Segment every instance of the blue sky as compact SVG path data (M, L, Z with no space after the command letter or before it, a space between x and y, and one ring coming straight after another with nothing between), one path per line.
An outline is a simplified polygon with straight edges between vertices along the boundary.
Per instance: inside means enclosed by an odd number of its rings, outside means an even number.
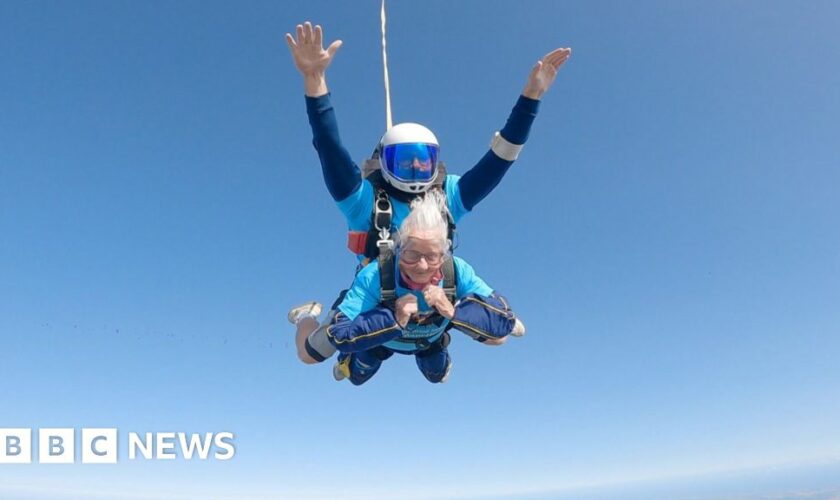
M302 84L281 37L307 18L324 26L325 38L345 41L328 74L344 142L358 161L370 153L385 127L378 2L14 2L0 3L0 337L4 346L0 377L0 427L118 427L121 433L235 431L238 456L230 462L131 462L124 453L118 466L0 466L0 492L32 499L71 489L140 496L384 496L421 498L567 490L573 487L840 461L840 203L836 194L840 181L840 39L835 32L840 9L834 2L390 2L388 43L394 120L423 122L437 133L449 170L463 174L485 151L493 132L502 127L534 61L554 47L571 46L574 51L542 105L528 144L503 183L461 223L459 254L511 301L529 327L528 336L493 349L456 337L452 378L442 386L427 384L409 358L393 358L361 389L332 381L329 363L313 367L296 362L287 307L306 299L328 302L352 279L353 257L345 248L345 224L324 188L305 113Z

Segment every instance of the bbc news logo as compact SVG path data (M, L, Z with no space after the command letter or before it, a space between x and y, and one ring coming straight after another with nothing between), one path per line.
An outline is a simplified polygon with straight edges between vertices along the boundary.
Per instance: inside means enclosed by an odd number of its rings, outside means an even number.
M198 459L203 460L210 458L221 461L231 460L236 452L234 444L234 434L230 432L208 433L200 434L177 432L148 432L141 434L130 432L127 436L128 460L136 460L141 457L146 460L173 460L179 457L176 451L180 450L180 456L186 460ZM72 464L76 462L76 430L72 428L39 428L37 434L38 464ZM82 428L79 441L81 464L116 464L118 460L118 430L114 428ZM33 460L33 430L28 428L0 428L0 464L30 464Z

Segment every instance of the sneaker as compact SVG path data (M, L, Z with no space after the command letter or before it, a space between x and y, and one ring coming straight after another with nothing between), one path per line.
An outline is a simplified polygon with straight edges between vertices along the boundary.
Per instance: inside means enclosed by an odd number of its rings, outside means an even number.
M445 383L448 379L450 375L452 366L453 364L451 360L450 360L447 366L446 371L439 383Z
M524 325L518 318L515 320L515 324L513 329L510 334L511 335L516 337L520 337L524 336L526 330Z
M336 381L341 381L350 376L349 369L350 356L342 360L336 361L333 367L333 376Z
M321 303L314 302L309 302L296 306L289 311L287 317L290 323L296 324L301 320L307 317L317 318L321 313L323 307Z

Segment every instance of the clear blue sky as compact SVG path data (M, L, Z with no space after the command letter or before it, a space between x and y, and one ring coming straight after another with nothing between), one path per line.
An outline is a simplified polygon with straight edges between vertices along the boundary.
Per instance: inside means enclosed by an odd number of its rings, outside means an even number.
M460 255L512 302L529 327L527 336L493 349L456 336L451 349L455 363L449 383L429 385L408 357L391 359L371 382L360 388L332 381L330 363L308 367L297 362L286 309L302 299L329 302L352 278L354 259L345 248L345 225L324 187L305 114L302 85L282 36L306 19L322 24L327 40L345 40L328 75L344 142L358 161L370 153L384 128L378 1L346 2L0 2L0 427L118 427L122 437L129 431L235 431L238 456L230 462L130 462L123 447L119 466L0 466L0 496L39 497L67 489L138 495L335 496L422 498L563 490L571 487L840 460L840 44L837 2L716 2L394 1L389 4L389 51L394 119L424 123L437 132L449 170L462 174L483 154L494 131L502 127L535 60L557 46L571 46L575 52L544 101L526 149L497 190L460 224Z

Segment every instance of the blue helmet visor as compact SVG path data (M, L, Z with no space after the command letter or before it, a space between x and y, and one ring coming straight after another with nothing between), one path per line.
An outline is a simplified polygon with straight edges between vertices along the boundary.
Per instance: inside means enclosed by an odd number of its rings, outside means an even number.
M406 143L385 146L382 153L385 167L392 176L401 181L408 182L427 182L434 178L436 171L436 162L439 148L435 145L424 143Z

